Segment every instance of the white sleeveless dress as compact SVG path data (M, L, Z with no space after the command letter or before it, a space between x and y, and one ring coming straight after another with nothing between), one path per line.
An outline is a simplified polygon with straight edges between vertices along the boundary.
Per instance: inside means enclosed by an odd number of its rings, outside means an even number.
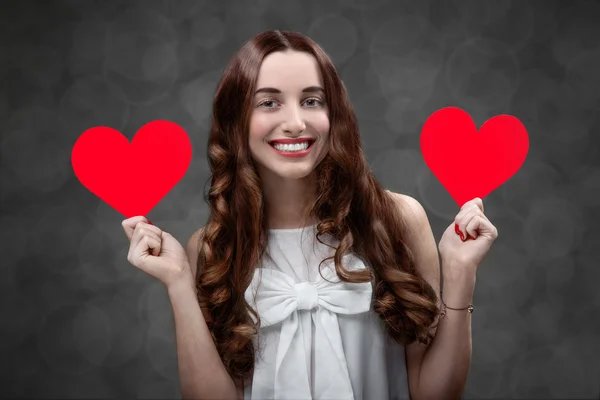
M385 332L383 323L371 308L373 282L353 284L341 282L335 272L333 260L323 262L322 275L334 284L323 280L318 271L320 261L333 254L339 242L330 236L321 239L335 248L330 248L316 240L316 225L307 227L295 229L270 229L267 250L257 268L252 282L245 294L246 299L258 312L261 322L258 341L253 341L257 350L253 380L244 387L244 399L261 400L269 399L286 400L312 399L367 400L409 399L404 346L395 343ZM344 265L350 269L366 268L364 261L351 253L342 258Z

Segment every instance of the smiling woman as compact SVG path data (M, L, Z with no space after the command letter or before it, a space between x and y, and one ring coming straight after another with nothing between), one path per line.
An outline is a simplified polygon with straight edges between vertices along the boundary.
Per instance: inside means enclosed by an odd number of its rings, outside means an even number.
M208 200L211 210L207 225L191 238L187 250L196 275L197 294L202 313L223 365L204 367L181 347L180 370L184 396L201 397L211 394L208 388L230 396L229 378L238 385L238 398L276 399L307 398L380 399L418 397L417 385L423 351L433 338L438 310L438 263L431 263L425 274L418 270L410 244L416 239L437 255L428 221L414 218L409 197L386 192L375 179L362 152L357 120L342 81L328 56L316 43L299 33L271 31L259 34L243 46L230 62L216 90L208 149L212 177ZM429 229L429 236L415 236L422 225ZM203 374L203 383L194 385L194 377ZM405 354L405 345L411 345L419 347Z
M262 63L256 84L258 88L255 92L255 106L252 112L249 130L249 146L252 157L257 165L257 170L263 184L272 187L278 184L290 184L298 187L295 180L306 178L326 156L328 149L329 132L330 124L322 79L316 59L308 53L289 50L284 52L274 52L266 56ZM290 210L298 210L305 199L290 195L290 199L297 199L289 206ZM282 144L273 146L273 142Z

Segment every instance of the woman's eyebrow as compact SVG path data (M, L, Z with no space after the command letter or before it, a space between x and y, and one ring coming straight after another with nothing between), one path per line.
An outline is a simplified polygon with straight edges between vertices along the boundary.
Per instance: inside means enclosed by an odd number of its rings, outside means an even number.
M255 95L259 93L283 93L278 89L270 87L265 87L257 90L256 89ZM310 92L319 92L319 91L324 93L324 89L322 87L318 86L309 86L311 87L307 87L302 90L303 93Z

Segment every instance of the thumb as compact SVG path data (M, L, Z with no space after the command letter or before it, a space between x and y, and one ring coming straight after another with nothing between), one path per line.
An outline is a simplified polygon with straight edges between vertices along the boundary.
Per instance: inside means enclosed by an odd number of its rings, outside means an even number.
M122 221L122 226L126 235L127 236L129 240L131 240L136 226L139 222L143 222L147 223L149 221L143 216L136 216L132 217Z

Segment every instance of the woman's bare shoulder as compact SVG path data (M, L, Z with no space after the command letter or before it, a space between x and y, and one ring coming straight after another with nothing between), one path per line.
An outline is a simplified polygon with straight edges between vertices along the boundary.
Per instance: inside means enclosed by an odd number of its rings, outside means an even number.
M390 194L391 198L395 201L396 204L402 211L409 212L422 209L422 206L419 201L412 197L408 195L400 193L393 192L389 190L385 190Z
M431 229L429 223L428 217L424 208L418 200L406 194L397 193L386 190L390 195L394 201L407 226L410 230L419 231Z

